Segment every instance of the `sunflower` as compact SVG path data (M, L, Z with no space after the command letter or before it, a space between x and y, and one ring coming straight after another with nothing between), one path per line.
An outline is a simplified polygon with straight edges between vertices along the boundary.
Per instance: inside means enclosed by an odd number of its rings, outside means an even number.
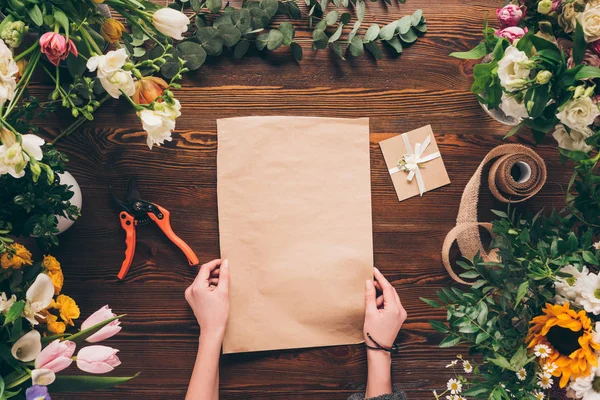
M547 303L543 310L543 314L532 319L527 340L529 342L528 349L540 345L546 345L551 349L550 354L544 358L540 358L541 364L553 363L557 366L552 373L555 377L561 377L559 384L561 388L565 387L571 377L576 378L589 375L594 367L599 366L594 351L600 349L600 345L592 340L592 323L584 310L577 312L570 307L567 301L563 305L554 305Z

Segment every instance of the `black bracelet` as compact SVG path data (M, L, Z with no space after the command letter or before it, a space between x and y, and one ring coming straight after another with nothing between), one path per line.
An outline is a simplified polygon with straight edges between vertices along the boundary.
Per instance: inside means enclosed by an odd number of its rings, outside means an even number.
M394 343L391 348L387 348L382 346L377 342L373 339L369 333L367 333L367 337L374 343L375 343L376 347L368 345L365 341L365 346L370 349L377 350L385 351L390 353L391 354L398 354L400 350L398 346Z

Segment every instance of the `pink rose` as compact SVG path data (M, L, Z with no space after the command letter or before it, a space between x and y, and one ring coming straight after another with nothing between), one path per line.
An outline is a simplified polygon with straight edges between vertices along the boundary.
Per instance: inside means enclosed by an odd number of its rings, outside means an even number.
M504 28L519 25L517 24L521 21L525 14L524 10L520 7L514 4L509 4L501 8L496 10L496 15L501 27Z
M524 29L519 27L513 26L512 27L508 27L503 29L499 29L495 31L495 35L501 38L505 38L508 39L513 44L514 40L518 39L524 36L527 32L527 28Z
M46 369L57 373L69 367L73 361L71 357L73 356L76 346L74 342L66 340L61 342L60 339L56 339L43 349L35 360L35 369Z
M110 347L99 345L94 345L83 348L78 352L76 360L77 367L83 371L95 374L103 374L111 371L121 363L116 354L119 350Z
M87 338L86 341L90 343L94 343L102 341L115 335L122 329L120 326L120 321L117 319L104 326L104 327L97 332ZM81 329L84 330L101 323L116 316L111 310L107 304L105 306L96 311L81 324Z
M78 54L77 48L72 40L66 41L65 37L55 32L46 32L40 37L39 42L41 48L41 52L47 56L50 62L56 66L63 60L67 58L70 53L74 54L77 58Z

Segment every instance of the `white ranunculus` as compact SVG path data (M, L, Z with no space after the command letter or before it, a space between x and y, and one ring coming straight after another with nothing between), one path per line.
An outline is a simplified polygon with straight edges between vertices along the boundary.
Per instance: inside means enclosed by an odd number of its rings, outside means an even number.
M6 45L4 41L0 40L0 106L4 105L5 102L14 98L16 85L16 76L19 71L18 67L14 60L12 52Z
M598 5L591 7L588 5L587 9L583 12L577 15L577 19L582 26L584 35L585 41L589 43L600 39L600 5Z
M32 383L34 385L39 385L46 386L52 384L56 378L55 374L52 370L48 369L35 369L31 371Z
M595 380L600 379L600 368L592 367L589 375L579 377L579 378L571 380L571 381L568 387L568 392L575 396L571 398L576 398L582 400L600 400L600 392L596 391L594 383Z
M183 38L182 34L188 30L189 20L187 16L181 12L171 8L166 7L158 10L153 14L152 23L157 30L165 35L177 40L182 40Z
M561 123L555 127L555 130L552 135L557 142L559 147L567 150L589 152L593 149L591 146L585 143L585 138L589 136L588 133L584 134L574 129L571 129L570 134Z
M0 313L3 314L7 314L10 309L15 302L16 300L16 295L13 294L10 298L8 298L6 293L3 291L0 295Z
M16 359L23 362L29 362L34 360L40 353L42 349L41 336L39 332L35 330L31 330L16 341L13 345L11 351L12 356Z
M560 272L562 273L571 275L571 277L557 277L554 284L557 296L556 297L557 303L563 303L566 301L572 302L577 300L579 296L578 288L582 287L576 284L581 280L585 280L589 274L589 270L587 267L583 266L581 271L573 265L568 265L561 268Z
M138 115L140 117L144 129L147 133L147 143L150 149L152 149L153 144L160 145L167 141L172 141L171 133L175 128L175 119L181 115L180 110L181 106L177 99L173 99L175 104L155 103L153 110L146 109L139 112Z
M513 96L503 93L502 95L500 107L504 114L510 117L512 117L518 120L524 119L529 117L528 113L526 109L525 104L520 102Z
M35 317L40 316L40 312L48 307L52 300L54 293L54 286L50 277L45 274L39 274L26 293L26 304L23 312L25 317L33 325L39 324L38 323Z
M131 96L135 93L135 83L133 79L131 71L125 71L121 69L105 76L99 76L99 80L106 92L114 98L119 98L121 94L121 89L126 95Z
M596 315L600 315L600 276L591 273L584 279L577 280L576 287L577 291L579 292L577 301L581 307L583 307L586 312Z
M98 69L98 77L109 76L123 67L128 58L125 48L122 48L117 50L111 51L104 55L98 55L89 58L86 65L89 71L92 72Z
M506 50L502 59L498 63L498 75L501 84L504 89L511 92L522 88L524 81L528 79L531 71L530 69L523 66L522 63L526 63L529 59L526 54L513 46L509 46Z
M580 97L571 100L562 107L561 111L557 113L557 117L563 124L584 134L590 132L589 127L600 114L598 107L594 102L591 97Z

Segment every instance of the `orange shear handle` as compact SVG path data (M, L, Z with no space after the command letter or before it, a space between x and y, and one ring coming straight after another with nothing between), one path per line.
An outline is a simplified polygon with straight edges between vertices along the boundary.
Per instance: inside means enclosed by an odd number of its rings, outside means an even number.
M160 206L155 204L155 205L163 215L163 219L159 219L156 215L152 213L148 213L148 215L160 228L165 234L176 246L180 248L187 258L190 265L196 265L200 262L197 257L193 251L186 242L176 235L172 229L170 222L170 212L164 208Z
M126 244L125 259L122 264L121 268L118 274L118 279L123 280L129 269L132 263L135 251L136 241L136 230L135 226L134 217L128 213L123 211L119 215L122 227L126 233Z

